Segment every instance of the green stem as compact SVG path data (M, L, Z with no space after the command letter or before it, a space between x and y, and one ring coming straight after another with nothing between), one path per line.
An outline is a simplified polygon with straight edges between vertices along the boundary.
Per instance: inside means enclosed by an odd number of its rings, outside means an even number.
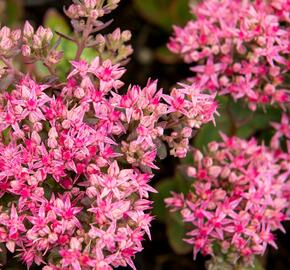
M85 28L83 32L82 38L81 38L80 42L77 43L78 47L75 58L75 61L79 61L81 57L81 55L83 51L86 47L87 40L91 32L92 27L91 22L91 18L88 18Z

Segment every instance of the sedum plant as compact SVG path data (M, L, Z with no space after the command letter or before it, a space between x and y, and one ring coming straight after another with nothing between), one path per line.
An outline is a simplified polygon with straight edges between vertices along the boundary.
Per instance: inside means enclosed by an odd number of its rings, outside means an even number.
M135 85L125 87L121 79L126 70L124 66L133 50L128 43L131 32L117 29L107 35L98 33L112 23L102 21L103 17L118 6L119 0L76 0L64 11L70 19L74 32L72 36L40 26L37 30L27 21L22 29L13 30L3 25L0 31L1 90L0 95L0 241L2 249L7 249L29 268L34 264L40 265L44 270L71 269L75 270L86 269L108 270L116 267L130 265L134 270L133 256L142 250L142 242L146 233L150 239L150 224L153 218L150 213L151 203L148 194L155 191L149 183L154 174L157 158L165 155L157 150L165 143L168 147L171 155L182 158L186 155L193 130L212 120L217 106L213 96L201 92L197 87L181 84L166 95L157 85L157 81L148 80L146 87ZM59 71L59 66L65 54L58 48L62 38L76 44L77 49L64 80ZM35 76L32 67L35 63L42 65L49 72L49 76ZM83 55L88 48L93 49L97 56L89 62Z
M174 211L180 211L183 221L190 224L191 230L187 233L186 242L193 245L194 259L199 251L204 255L212 255L214 259L209 265L209 269L218 269L219 264L229 265L229 269L239 269L254 262L255 255L263 255L268 245L277 248L273 231L280 230L285 233L282 222L289 220L290 194L290 169L289 164L290 134L289 118L284 114L282 124L273 123L277 130L271 141L271 146L265 146L257 143L256 139L244 140L235 136L231 137L221 134L222 142L211 141L204 154L197 149L193 150L193 164L187 167L187 175L193 179L191 189L187 195L174 193L172 197L165 200L166 204ZM289 152L285 152L280 149L279 140L282 136L286 140Z
M289 16L290 6L287 0L211 0L201 1L198 5L193 5L191 10L197 19L189 21L185 27L174 27L174 33L167 47L173 52L181 55L186 63L193 63L197 64L190 69L196 74L190 81L200 86L202 90L206 90L221 95L229 95L235 100L243 99L250 109L256 111L257 105L278 104L284 109L284 104L290 102L289 94L286 77L289 70Z
M190 178L190 187L187 192L179 193L173 192L172 197L165 199L165 204L174 212L180 213L182 221L186 224L187 234L184 241L193 246L194 259L199 252L212 258L207 264L208 270L229 269L248 269L255 264L257 255L264 255L268 245L277 248L273 231L278 230L285 231L282 223L289 220L289 202L290 178L289 155L290 140L289 109L290 102L288 86L289 56L289 0L207 0L191 6L191 11L196 18L190 21L183 27L174 26L174 32L168 44L168 48L182 57L185 62L194 66L190 68L195 74L186 81L199 88L204 93L213 93L218 96L226 94L236 102L231 106L229 97L225 107L231 128L229 136L221 132L220 141L211 141L202 151L196 147L192 150L193 162L185 164L186 177ZM271 130L266 142L257 138L239 138L236 134L239 127L248 125L261 107L268 110L268 115L272 113L271 104L284 110L280 123L271 123L275 130ZM240 125L231 108L242 102L252 111L249 118L245 118Z

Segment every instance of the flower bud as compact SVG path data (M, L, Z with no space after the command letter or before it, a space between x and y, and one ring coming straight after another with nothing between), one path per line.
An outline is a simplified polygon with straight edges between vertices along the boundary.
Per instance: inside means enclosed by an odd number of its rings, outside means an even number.
M196 168L194 167L188 167L187 171L187 175L190 177L195 177L196 175Z
M27 21L26 20L24 27L23 33L24 37L31 38L32 38L32 37L34 34L34 30L30 23Z
M77 87L74 93L74 96L79 99L81 99L85 96L85 92L83 88L81 87Z
M34 49L40 49L42 46L42 41L39 36L35 35L33 37L33 43L32 45Z
M130 40L132 35L131 36L131 32L128 30L126 30L122 32L121 37L124 43L125 42L126 42Z
M118 41L120 39L121 35L121 33L120 28L116 28L118 29L115 29L113 33L111 35L113 41Z
M27 45L23 45L21 48L22 55L26 57L30 56L31 54L31 50L29 46Z
M85 7L89 9L94 9L96 6L96 0L84 0Z
M197 150L195 151L193 156L195 161L198 162L200 162L203 158L203 153L202 155L201 151Z
M74 238L71 238L70 243L70 248L74 250L80 250L81 248L81 243L76 237L72 237Z
M35 34L41 39L44 39L46 33L46 29L42 26L39 26Z
M10 38L8 38L4 37L1 41L0 44L0 48L6 51L10 50L12 48L13 44Z
M212 158L208 157L206 157L203 159L203 163L205 167L209 167L212 166L213 162Z
M41 142L41 138L39 134L35 131L33 131L31 137L35 143L37 143L39 146Z
M45 28L45 33L44 38L46 42L50 42L53 37L53 31L52 33L51 29L47 28L46 30Z
M209 169L209 175L215 178L218 177L221 172L222 168L218 166L211 166Z
M11 35L11 39L14 41L18 41L20 39L21 35L21 30L19 29L17 30L12 31Z
M1 28L0 32L0 36L3 38L6 38L10 36L11 31L8 27L4 26L5 27Z

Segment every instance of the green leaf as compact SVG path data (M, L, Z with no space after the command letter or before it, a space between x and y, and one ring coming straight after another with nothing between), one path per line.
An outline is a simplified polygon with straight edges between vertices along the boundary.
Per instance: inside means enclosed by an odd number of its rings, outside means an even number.
M6 3L6 8L4 16L6 15L6 20L5 24L6 24L9 26L13 26L18 24L22 17L23 13L23 8L22 1L20 0L7 0Z
M168 219L167 220L167 235L169 243L171 247L177 255L178 254L185 254L189 253L192 249L192 247L183 240L186 236L187 231L180 215L176 213L171 213Z
M164 179L155 186L155 188L158 192L157 194L153 194L152 197L154 203L153 206L153 214L158 218L156 219L162 222L165 222L169 212L165 205L164 200L165 199L171 196L171 191L176 191L176 184L173 179Z
M5 145L8 145L11 139L10 136L11 127L7 127L6 129L2 131L3 141Z
M228 100L227 97L219 97L219 106L218 111L220 115L215 117L216 125L212 124L214 123L209 123L203 126L198 132L194 140L194 146L198 148L199 149L203 149L209 142L214 141L220 141L220 132L227 133L225 134L230 134L231 132L232 127L231 120L227 112L227 104Z
M220 131L228 135L232 136L234 135L245 139L258 134L258 139L266 139L266 142L269 141L271 135L269 131L270 126L270 122L280 122L281 110L277 108L269 107L265 109L259 108L254 112L249 110L246 104L240 101L236 102L228 97L218 97L219 101L219 106L218 111L221 116L216 116L216 127L211 123L204 125L199 131L194 140L194 146L202 150L210 141L220 141L220 137L219 133Z
M54 31L56 31L60 32L64 34L70 34L71 30L68 24L63 16L55 9L49 9L46 13L44 19L44 26L48 28L50 28Z
M166 222L170 213L168 208L166 208L164 200L167 198L171 197L171 192L177 192L187 194L189 190L190 186L190 184L182 175L178 174L175 175L177 176L160 181L155 187L155 188L158 192L157 194L153 194L152 197L154 203L153 206L153 214L158 218L156 219L162 222Z
M188 0L145 0L147 1L141 0L134 0L134 5L137 11L147 20L151 23L157 25L165 30L170 32L172 29L172 25L176 24L178 25L182 25L186 23L192 17L189 12L189 5Z
M49 74L50 74L48 70L44 65L42 62L38 61L35 64L35 71L38 76L41 77L49 76Z
M254 112L250 111L245 103L240 102L236 102L230 101L230 109L232 113L235 122L237 123L238 127L236 135L242 138L248 138L254 135L257 131L261 131L270 128L270 122L280 122L281 110L277 108L269 107L265 109L259 108Z
M91 62L95 57L96 59L97 53L93 48L86 48L83 52L81 58L89 62Z

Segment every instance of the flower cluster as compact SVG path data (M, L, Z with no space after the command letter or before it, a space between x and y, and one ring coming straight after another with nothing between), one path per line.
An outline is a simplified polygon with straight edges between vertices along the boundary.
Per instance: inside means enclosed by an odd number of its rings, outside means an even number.
M18 42L21 36L21 32L20 30L16 30L12 31L12 30L5 26L0 29L0 47L1 55L10 56L15 50L17 48Z
M193 245L195 258L199 250L205 255L224 257L225 261L232 264L252 262L254 255L263 255L268 244L276 248L275 238L272 232L277 229L284 231L282 222L290 219L286 212L289 210L290 180L289 146L287 154L280 149L273 149L264 145L259 145L254 138L248 141L235 137L229 137L222 135L223 142L211 142L205 155L198 150L194 150L194 166L188 167L187 175L195 179L192 185L192 190L186 196L174 193L172 198L166 199L166 204L174 211L180 211L184 222L191 224L192 230L187 233L188 237L185 241Z
M113 63L118 63L122 61L127 59L132 53L132 51L133 51L131 46L126 44L131 38L131 34L130 31L126 30L121 32L122 31L118 28L111 33L107 35L98 34L95 39L95 43L94 41L93 44L96 44L96 49L103 60L110 59L111 59Z
M111 12L112 10L116 9L120 0L107 0L103 1L97 0L82 0L84 1L73 0L74 4L70 5L69 7L66 11L66 15L70 18L76 20L82 19L85 18L89 18L95 21L94 23L99 23L98 18L102 17L106 14ZM104 2L106 2L105 6Z
M0 92L0 243L4 243L9 252L16 253L29 268L34 263L40 265L46 263L45 270L68 270L93 269L108 270L114 267L130 265L135 270L133 259L135 254L143 249L141 243L146 233L150 238L151 206L148 192L156 192L148 183L153 176L152 169L157 169L156 162L158 155L165 156L157 150L167 141L171 154L178 157L184 157L188 149L188 142L194 128L198 128L203 124L212 121L217 107L213 96L201 93L195 86L181 85L168 95L157 89L157 81L149 81L145 87L131 86L126 90L121 78L125 71L120 62L125 57L117 58L102 55L89 62L81 59L83 49L89 44L96 22L94 12L102 10L107 14L119 1L107 1L104 6L98 7L105 1L76 1L67 11L78 10L75 19L81 20L88 17L87 25L81 35L75 60L71 62L71 69L65 82L61 82L54 72L54 80L36 80L29 74L24 75L13 67L11 59L0 52L4 64L8 68L5 78L11 73L15 74L10 87ZM40 48L33 46L39 41L46 48L50 46L51 30L40 27L35 33L30 24L26 23L22 39L34 49L24 55L28 58ZM118 46L129 39L128 33L117 30L107 39L113 47Z
M288 91L285 87L285 75L289 69L289 16L290 6L288 0L257 0L253 1L231 0L209 0L203 1L192 8L192 13L196 16L196 20L189 21L184 28L174 26L174 35L168 44L169 50L182 55L186 63L199 63L190 69L197 74L194 78L188 79L199 85L201 89L221 94L229 94L236 100L243 98L248 104L251 110L256 110L257 104L277 103L281 106L290 100Z

